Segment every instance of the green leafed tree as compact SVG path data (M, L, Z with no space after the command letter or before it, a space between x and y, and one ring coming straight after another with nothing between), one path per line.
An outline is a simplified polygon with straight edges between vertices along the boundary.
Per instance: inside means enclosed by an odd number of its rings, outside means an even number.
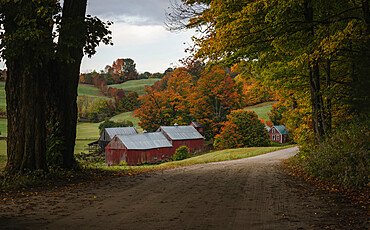
M111 39L106 24L95 17L85 16L87 1L63 0L63 7L58 0L19 1L11 0L9 1L0 1L0 26L3 31L0 35L1 41L0 45L1 57L5 60L8 74L6 81L6 94L8 118L8 128L7 149L8 159L6 169L10 174L21 173L27 170L45 169L49 163L46 159L52 159L46 156L48 147L46 142L48 136L53 136L53 145L57 143L60 147L54 146L62 154L62 159L58 159L58 165L65 168L72 168L74 164L73 149L74 151L77 117L77 107L76 103L80 64L84 54L91 56L100 42L109 43Z
M368 97L364 94L369 85L368 76L370 72L367 64L370 56L369 40L370 24L369 0L355 1L341 0L337 1L305 0L292 1L288 0L274 0L270 1L260 0L238 1L210 0L183 0L181 5L175 5L174 13L169 16L168 26L173 29L196 28L204 33L194 39L195 45L191 50L195 59L201 59L233 65L242 61L250 63L250 70L256 71L266 78L266 82L273 84L281 91L285 98L293 104L298 100L305 102L298 105L298 109L311 108L306 115L310 117L310 127L314 132L317 138L321 139L330 133L334 122L340 123L350 113L357 113L366 112Z

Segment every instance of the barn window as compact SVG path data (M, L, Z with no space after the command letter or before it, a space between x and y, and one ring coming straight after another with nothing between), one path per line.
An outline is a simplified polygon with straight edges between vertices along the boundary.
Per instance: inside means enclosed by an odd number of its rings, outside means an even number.
M158 159L157 158L157 156L154 156L154 160Z
M166 157L168 157L168 154L166 154Z
M272 135L272 140L275 140L275 135Z
M164 156L164 154L162 154L162 159Z
M273 127L272 132L273 133L275 133L275 129Z
M276 140L279 141L280 137L279 135L276 135Z

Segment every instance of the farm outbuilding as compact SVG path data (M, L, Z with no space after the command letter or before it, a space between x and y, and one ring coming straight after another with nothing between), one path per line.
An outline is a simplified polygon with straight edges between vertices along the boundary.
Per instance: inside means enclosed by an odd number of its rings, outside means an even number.
M204 139L202 135L192 126L179 126L175 124L174 126L162 126L156 131L163 133L171 143L173 147L174 151L180 147L181 146L186 146L189 148L190 152L194 152L199 151L203 149L203 143Z
M103 149L107 146L109 142L113 139L115 135L126 135L137 134L139 133L136 127L118 127L114 128L105 128L100 137L98 141L98 145Z
M197 122L192 122L190 125L194 127L203 137L204 135L204 133L205 125L201 125Z
M278 126L275 126L271 127L269 131L270 139L276 142L283 143L285 143L289 141L288 137L288 133L286 127L282 125Z
M156 132L152 133L146 133L127 135L116 135L105 148L106 154L106 165L109 166L115 164L120 164L121 162L125 162L129 165L135 165L145 163L154 163L160 160L165 160L173 157L174 152L172 147L173 147L169 140L160 132Z

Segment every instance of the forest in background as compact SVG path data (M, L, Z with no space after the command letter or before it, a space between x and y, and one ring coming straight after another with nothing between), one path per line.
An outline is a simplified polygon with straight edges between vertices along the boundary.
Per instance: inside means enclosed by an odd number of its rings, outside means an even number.
M182 0L181 3L174 3L172 12L168 13L167 29L177 31L195 28L199 32L193 39L195 45L187 50L191 55L187 61L201 60L211 65L217 64L236 69L246 80L251 76L260 76L262 86L271 87L279 103L274 106L276 119L289 128L300 147L300 152L295 160L308 174L348 186L368 186L369 180L368 166L370 159L368 158L370 146L369 137L369 99L368 95L370 68L370 20L369 1L352 1L348 0L332 1L316 1L312 0L294 1L263 1Z

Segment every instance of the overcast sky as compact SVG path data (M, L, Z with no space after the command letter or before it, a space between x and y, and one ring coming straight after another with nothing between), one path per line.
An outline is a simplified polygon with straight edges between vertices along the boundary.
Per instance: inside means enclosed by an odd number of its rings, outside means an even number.
M87 14L98 17L104 21L109 20L115 22L110 28L113 34L113 46L107 46L102 44L98 47L97 52L92 58L84 57L81 66L81 72L90 72L94 70L98 71L103 70L106 65L112 65L113 61L119 58L131 58L135 61L137 70L140 72L148 71L152 73L157 72L164 72L168 67L179 66L178 60L186 57L185 49L191 44L192 31L177 33L172 33L164 29L165 16L165 12L170 5L170 0L88 0ZM6 68L4 63L0 62L0 69Z
M185 50L191 42L192 31L177 33L172 33L164 29L165 13L170 5L169 0L88 0L88 6L87 11L89 15L97 16L103 20L110 20L115 23L110 27L113 33L113 46L102 45L97 49L97 53L91 59L84 57L81 68L81 72L89 72L93 70L99 71L104 69L105 65L111 65L113 61L119 58L131 58L135 61L138 72L150 71L151 72L163 72L169 67L179 65L178 60L186 56Z

